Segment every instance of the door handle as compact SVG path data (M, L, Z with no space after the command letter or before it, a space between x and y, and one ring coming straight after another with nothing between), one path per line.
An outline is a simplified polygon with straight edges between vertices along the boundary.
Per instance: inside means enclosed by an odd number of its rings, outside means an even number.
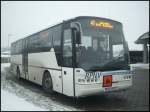
M66 75L66 71L64 71L64 75Z

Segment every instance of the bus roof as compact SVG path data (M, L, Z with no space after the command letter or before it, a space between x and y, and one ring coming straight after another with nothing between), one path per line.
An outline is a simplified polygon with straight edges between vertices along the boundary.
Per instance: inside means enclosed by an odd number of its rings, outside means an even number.
M67 22L72 21L80 19L92 18L105 20L115 22L121 24L123 24L121 22L114 20L106 18L99 17L93 16L80 16L73 18L65 21Z
M28 38L33 35L41 32L50 28L60 25L64 22L70 22L80 19L92 18L105 20L115 22L120 24L121 25L123 24L121 22L110 19L106 18L99 17L93 16L80 16L66 20L63 21L53 25L41 30L34 33L30 34L29 35L22 38L12 43L11 44L15 43L21 40L23 40L27 38Z

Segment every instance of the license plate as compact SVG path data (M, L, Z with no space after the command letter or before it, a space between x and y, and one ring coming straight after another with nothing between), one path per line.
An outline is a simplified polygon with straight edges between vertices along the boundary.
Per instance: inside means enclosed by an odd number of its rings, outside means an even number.
M108 76L103 76L103 87L111 87L112 85L112 75L106 75Z

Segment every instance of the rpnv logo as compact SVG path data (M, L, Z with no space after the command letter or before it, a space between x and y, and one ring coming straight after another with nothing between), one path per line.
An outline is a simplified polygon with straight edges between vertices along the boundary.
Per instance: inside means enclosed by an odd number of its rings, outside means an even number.
M90 80L93 79L94 80L100 78L101 74L101 72L86 72L85 78L86 80Z

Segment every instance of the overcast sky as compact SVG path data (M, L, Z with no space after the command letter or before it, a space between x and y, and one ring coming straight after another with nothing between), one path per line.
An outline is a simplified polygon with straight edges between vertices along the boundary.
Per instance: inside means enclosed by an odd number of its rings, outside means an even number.
M1 1L1 47L5 47L8 46L8 37L10 38L9 43L19 39L43 29L48 27L52 25L77 16L94 16L108 18L122 22L123 26L124 32L125 37L128 42L130 51L131 50L142 50L142 45L137 45L134 43L137 38L147 31L149 31L149 2L147 1L114 1L69 1L65 1L59 2L61 1L27 1L29 2L21 1Z

